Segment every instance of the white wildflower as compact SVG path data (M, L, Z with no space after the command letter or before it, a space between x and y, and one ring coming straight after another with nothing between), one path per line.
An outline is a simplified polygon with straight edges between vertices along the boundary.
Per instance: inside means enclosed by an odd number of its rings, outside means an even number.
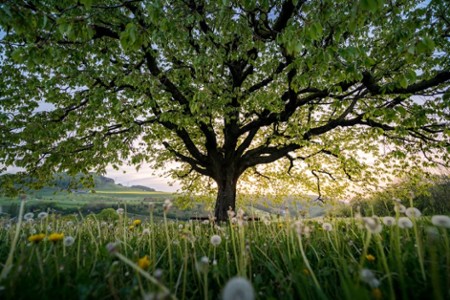
M171 208L173 204L172 205L172 200L170 199L166 199L164 202L163 207L164 211L168 212L167 211Z
M222 240L220 236L218 235L213 235L210 240L211 244L216 247L216 246L220 245L220 244Z
M38 214L38 218L41 219L43 219L48 217L48 213L46 212L41 212Z
M410 207L406 209L405 213L407 217L412 218L417 218L421 216L421 214L420 210L414 207Z
M446 215L434 215L431 219L432 224L439 227L450 228L450 217Z
M150 229L149 228L145 228L142 232L142 235L150 235Z
M124 209L123 208L119 208L116 210L117 214L121 215L124 214Z
M413 223L412 222L409 218L405 217L400 217L398 220L398 224L399 228L405 229L407 228L411 228L413 227Z
M255 299L255 295L253 287L250 282L246 279L242 277L235 277L228 281L224 288L222 295L222 300L251 300Z
M75 239L71 236L66 236L63 241L64 245L67 247L69 247L73 245L75 241Z
M404 205L400 204L395 203L397 204L394 206L394 210L399 213L405 213L406 211L406 207Z
M34 217L34 213L30 212L28 213L26 213L23 217L24 220L29 221L33 219Z
M391 226L395 225L396 221L395 222L395 218L388 216L384 217L383 218L383 223L387 226Z
M367 230L374 234L379 233L382 231L382 225L378 218L370 217L364 217L362 219Z
M323 223L322 227L324 231L331 231L332 229L332 225L329 223Z

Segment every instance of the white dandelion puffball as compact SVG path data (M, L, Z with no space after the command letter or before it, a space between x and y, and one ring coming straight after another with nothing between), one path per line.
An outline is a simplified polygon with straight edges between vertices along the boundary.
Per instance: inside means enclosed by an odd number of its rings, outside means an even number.
M211 244L216 247L216 246L220 245L220 244L222 240L220 236L218 235L213 235L210 240Z
M324 231L331 231L332 229L332 225L329 223L323 223L322 227Z
M253 287L250 282L246 279L242 277L235 277L228 281L224 288L222 296L223 300L252 300L256 298L254 292Z
M150 233L150 229L149 228L145 228L142 232L142 235L149 235Z
M388 216L384 217L383 216L383 220L382 218L384 224L387 226L391 226L395 225L396 221L395 222L395 218Z
M64 245L67 247L69 247L73 245L75 241L75 239L71 236L66 236L63 241Z
M396 206L395 204L394 210L399 213L404 213L406 212L406 208L405 206L401 204L397 204Z
M48 217L48 213L46 212L41 212L38 214L38 218L40 219L43 219L47 217Z
M364 217L363 220L365 226L368 231L374 234L379 233L382 231L382 227L383 227L381 223L378 219L379 218L368 217Z
M414 207L410 207L408 208L407 208L405 212L406 216L408 216L410 218L417 218L421 216L421 214L420 210Z
M400 217L398 220L398 224L399 228L405 229L414 227L413 226L413 224L411 220L407 217Z
M167 199L164 201L163 208L166 212L167 211L171 208L173 204L172 203L171 199Z
M431 219L432 224L439 227L450 228L450 217L446 215L434 215Z
M23 217L23 219L29 221L27 220L32 220L34 216L34 213L30 212L28 213L26 213Z
M115 211L120 215L122 215L124 213L124 209L123 208L119 208Z
M370 285L372 289L373 288L377 288L380 284L380 281L377 279L375 275L371 270L367 269L362 269L360 273L360 280Z

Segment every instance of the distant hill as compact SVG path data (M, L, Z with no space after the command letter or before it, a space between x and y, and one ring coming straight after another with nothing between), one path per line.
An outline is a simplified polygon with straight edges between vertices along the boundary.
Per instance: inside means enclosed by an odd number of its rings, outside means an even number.
M157 191L153 188L151 188L146 186L140 185L132 185L131 188L138 189L149 192L154 192Z

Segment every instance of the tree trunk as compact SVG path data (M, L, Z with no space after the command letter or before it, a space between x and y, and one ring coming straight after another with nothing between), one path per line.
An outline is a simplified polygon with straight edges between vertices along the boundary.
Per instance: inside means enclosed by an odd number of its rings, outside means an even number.
M218 192L215 207L215 217L217 221L226 221L228 218L228 210L231 208L234 212L235 210L237 179L231 176L227 176L224 174L222 179L218 181Z

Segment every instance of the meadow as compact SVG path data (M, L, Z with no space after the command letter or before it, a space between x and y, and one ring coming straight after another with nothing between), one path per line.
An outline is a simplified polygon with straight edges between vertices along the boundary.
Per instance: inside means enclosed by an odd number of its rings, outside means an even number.
M130 217L125 209L120 208L106 220L97 218L95 214L61 216L44 212L37 214L25 213L25 200L16 224L3 219L0 224L0 259L2 270L0 285L0 299L132 299L382 299L450 299L450 253L449 236L450 218L446 216L422 216L417 209L401 207L393 217L366 217L356 214L349 218L302 219L295 217L266 217L258 221L250 221L244 211L230 212L230 222L216 223L209 221L177 221L166 217L173 208L170 199L162 203L149 205L144 217ZM165 212L163 219L154 219L157 205Z

